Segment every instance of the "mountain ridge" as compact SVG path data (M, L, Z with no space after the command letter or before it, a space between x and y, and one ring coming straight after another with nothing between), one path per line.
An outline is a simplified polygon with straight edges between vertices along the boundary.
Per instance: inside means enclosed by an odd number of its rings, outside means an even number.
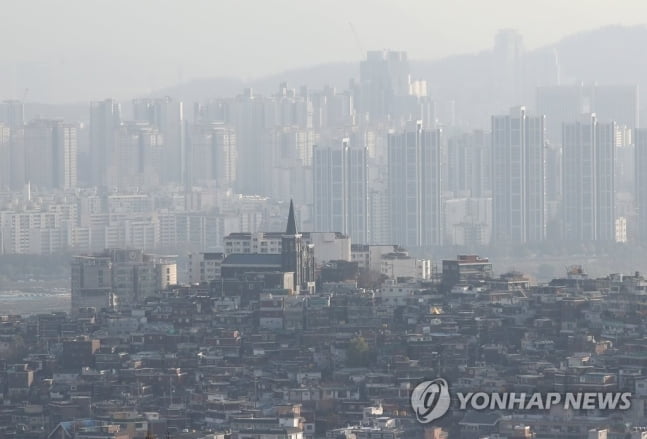
M630 26L611 25L566 36L558 41L525 52L525 89L520 103L532 106L534 102L534 87L545 84L546 66L553 62L557 53L560 84L571 84L577 81L602 83L636 84L641 88L647 86L647 61L638 55L647 45L647 25ZM509 102L499 96L499 91L492 86L493 50L489 48L477 52L457 54L433 60L410 60L412 78L427 80L430 97L442 101L454 100L457 114L462 115L459 124L482 126L486 125L490 114L506 110ZM208 77L191 80L183 83L160 88L152 92L132 96L132 98L169 96L184 101L187 109L195 102L202 102L211 98L232 97L239 94L247 87L252 87L258 94L271 95L283 81L296 88L306 84L310 89L319 89L326 85L345 90L350 80L359 77L359 60L355 62L331 62L289 70L248 80L231 77ZM37 113L49 116L56 113L56 107L85 107L79 102L62 105L29 104L35 109L29 113ZM87 116L79 115L81 120L86 120Z

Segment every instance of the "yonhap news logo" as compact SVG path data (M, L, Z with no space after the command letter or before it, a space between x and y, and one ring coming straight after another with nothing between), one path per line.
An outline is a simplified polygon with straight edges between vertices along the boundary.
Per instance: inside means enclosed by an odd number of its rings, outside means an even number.
M410 398L411 406L415 413L417 420L421 423L429 423L445 415L449 409L451 401L448 384L444 379L440 378L434 380L421 382L414 388Z
M564 393L550 392L544 393L488 392L461 392L451 393L447 381L441 378L420 382L413 390L410 397L410 403L419 423L426 424L438 419L445 415L449 410L453 396L457 403L454 407L459 410L534 410L549 410L554 406L560 406L567 410L627 410L631 408L631 400L632 394L628 392L570 392Z

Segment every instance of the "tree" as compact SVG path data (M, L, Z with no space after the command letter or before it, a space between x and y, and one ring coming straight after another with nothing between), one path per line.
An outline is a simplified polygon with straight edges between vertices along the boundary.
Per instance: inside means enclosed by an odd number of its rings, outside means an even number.
M347 365L351 367L366 367L370 364L371 354L370 348L366 340L362 336L357 336L350 340L346 353Z
M386 279L389 277L378 272L372 271L368 269L364 269L359 272L358 281L358 287L362 288L371 289L379 288Z

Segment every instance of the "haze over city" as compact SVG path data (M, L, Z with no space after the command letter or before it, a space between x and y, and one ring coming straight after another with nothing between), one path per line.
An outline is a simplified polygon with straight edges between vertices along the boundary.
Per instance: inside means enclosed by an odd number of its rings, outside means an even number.
M5 0L0 7L0 254L0 439L647 439L647 112L643 97L647 82L647 5L637 1L320 1Z
M552 44L569 35L610 25L643 25L647 19L639 0L625 0L613 2L567 1L519 2L510 0L433 2L411 0L399 1L350 1L303 2L298 0L221 2L191 0L186 2L143 0L90 1L74 0L55 2L44 0L5 1L0 37L7 42L0 65L0 96L21 100L25 89L29 88L28 101L47 103L73 103L109 97L130 98L186 81L211 77L231 77L249 80L292 69L339 61L357 62L366 50L377 49L406 50L412 60L432 60L453 55L479 52L490 48L493 36L500 28L515 28L522 33L528 50Z

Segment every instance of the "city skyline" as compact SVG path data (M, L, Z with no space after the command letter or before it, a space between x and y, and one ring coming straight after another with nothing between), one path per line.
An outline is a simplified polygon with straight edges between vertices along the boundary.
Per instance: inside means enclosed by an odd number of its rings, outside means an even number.
M618 243L643 243L642 170L631 163L642 160L642 150L634 146L641 110L638 85L584 83L562 85L554 74L559 64L544 58L540 85L527 84L522 37L514 30L497 33L487 82L480 89L495 99L490 108L480 108L478 113L491 119L489 130L465 124L464 116L474 110L438 96L427 80L414 76L407 52L369 50L360 64L360 77L344 88L293 86L283 81L266 95L245 87L236 94L204 98L195 102L171 98L135 98L127 102L111 99L90 102L89 123L25 116L25 103L16 100L0 102L0 164L6 171L0 181L5 192L0 221L1 252L11 253L47 253L136 245L152 251L177 245L188 251L216 251L222 249L223 237L235 232L256 233L274 223L270 210L293 199L303 228L313 232L334 232L348 235L356 244L400 244L421 252L450 247L505 249L527 244L543 251L555 244ZM569 127L584 117L595 120L594 127L613 125L599 148L596 135ZM44 201L32 202L32 192Z
M640 96L647 87L647 6L635 1L478 1L368 0L312 2L297 0L216 2L204 0L10 0L2 5L0 76L0 439L647 439L647 127L647 106Z
M532 15L509 0L498 0L502 13L488 21L478 14L470 15L456 3L437 10L424 2L410 0L405 4L383 1L370 5L373 13L370 20L363 13L366 5L363 1L344 5L348 15L338 16L330 13L334 5L326 5L314 21L304 18L312 11L291 0L258 16L275 18L274 23L288 23L310 43L308 50L292 43L290 38L269 28L269 19L253 25L255 16L247 17L251 25L234 28L223 18L223 26L211 27L204 21L212 5L204 3L205 11L188 5L177 14L171 2L164 4L141 2L128 7L129 13L118 18L118 32L108 27L109 17L117 13L119 4L107 9L103 1L84 2L69 1L46 14L50 4L37 0L8 3L7 16L17 17L30 12L32 20L21 24L20 29L13 29L13 20L0 33L24 36L9 46L0 66L5 73L0 79L0 95L9 99L31 98L32 102L65 104L114 97L119 99L142 96L176 85L213 78L220 78L235 83L253 83L265 77L320 65L357 62L371 48L407 51L415 61L434 61L452 57L477 55L490 49L498 31L514 29L522 34L525 51L551 49L564 39L619 26L633 26L644 30L647 16L628 14L621 8L579 8L579 2L558 5L564 12L557 17L550 13L551 8L543 4ZM75 22L77 28L59 28L49 45L30 44L27 35L45 32L66 12L68 17L84 14L84 20ZM165 17L165 26L174 31L171 38L159 28L148 28L147 20L137 20L153 12ZM391 30L385 34L383 25L399 19L412 21L416 26L386 26ZM226 53L230 62L222 63L201 54L210 52ZM232 23L244 16L244 10L229 8L217 14L232 14ZM470 23L470 33L456 31L457 27L445 27L451 22ZM432 21L439 20L435 27L419 18L426 11ZM289 21L287 15L303 17L306 22ZM231 47L232 40L244 46L239 51ZM466 1L473 8L483 8L478 2ZM82 29L85 35L83 40L75 37ZM578 15L575 27L570 14ZM28 10L30 3L38 4L37 8ZM188 22L194 24L188 29L181 27ZM253 62L261 59L261 69ZM634 0L624 0L629 6ZM426 44L437 40L441 44ZM92 3L94 10L86 10ZM382 14L376 22L375 14Z

